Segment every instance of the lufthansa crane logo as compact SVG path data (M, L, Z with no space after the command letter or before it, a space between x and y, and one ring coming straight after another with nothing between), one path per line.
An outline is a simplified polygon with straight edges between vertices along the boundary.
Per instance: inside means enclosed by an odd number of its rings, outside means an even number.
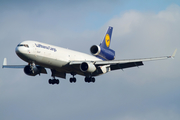
M110 38L109 34L106 34L105 39L106 46L109 47L110 45Z

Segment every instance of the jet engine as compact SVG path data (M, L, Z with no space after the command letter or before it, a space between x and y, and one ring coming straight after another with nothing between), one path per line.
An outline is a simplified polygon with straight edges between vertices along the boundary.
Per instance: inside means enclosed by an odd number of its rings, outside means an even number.
M98 45L93 45L90 49L91 54L92 54L97 57L99 57L105 60L114 60L115 56L115 51L111 49L107 48L104 48Z
M32 76L36 76L38 74L42 73L47 74L47 72L45 68L40 66L36 66L34 65L32 66L28 65L24 67L24 73L27 75Z
M96 69L95 65L91 62L84 62L80 65L80 69L82 72L86 72L93 73Z

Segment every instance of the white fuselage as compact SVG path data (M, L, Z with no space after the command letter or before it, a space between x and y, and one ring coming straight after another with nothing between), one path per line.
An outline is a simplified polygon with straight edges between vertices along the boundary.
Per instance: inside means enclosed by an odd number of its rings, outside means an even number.
M102 60L94 56L79 52L63 48L47 44L35 41L25 41L19 44L20 45L28 45L28 47L21 46L17 46L16 48L16 52L19 57L25 61L29 63L34 63L41 66L52 69L57 69L55 70L61 71L63 67L64 66L68 64L69 62L80 61L102 61Z

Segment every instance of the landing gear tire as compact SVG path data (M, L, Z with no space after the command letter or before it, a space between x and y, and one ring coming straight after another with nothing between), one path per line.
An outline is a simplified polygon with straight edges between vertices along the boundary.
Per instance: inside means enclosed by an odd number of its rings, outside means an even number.
M76 78L72 78L74 79L74 83L76 83Z
M74 82L73 81L71 77L70 79L70 83Z
M50 78L48 82L49 82L50 85L52 82L52 80Z
M89 82L88 83L90 82L90 78L89 77L85 77L85 82Z
M95 82L95 78L93 78L90 80L94 83Z
M57 78L56 80L56 84L59 84L59 80Z

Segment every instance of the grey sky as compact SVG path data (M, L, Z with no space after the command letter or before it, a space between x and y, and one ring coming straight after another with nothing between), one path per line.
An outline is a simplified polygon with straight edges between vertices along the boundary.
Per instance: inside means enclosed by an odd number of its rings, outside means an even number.
M0 33L1 62L6 56L9 64L27 64L17 57L14 50L17 44L25 40L35 40L79 51L90 54L88 49L94 44L99 44L102 40L109 25L114 27L112 38L111 48L116 51L116 59L121 59L140 58L162 56L167 55L171 55L176 48L180 49L179 44L180 37L179 33L180 29L180 2L175 0L157 1L152 1L143 2L139 0L135 2L131 0L127 1L115 1L111 2L103 1L80 1L74 2L70 0L65 2L61 1L49 2L51 1L41 2L29 1L25 2L19 1L0 1ZM127 69L111 72L96 78L95 84L88 84L84 82L84 77L80 76L76 76L77 80L76 84L70 84L69 79L70 75L68 75L66 80L60 79L60 85L53 86L48 84L48 80L51 74L48 69L48 75L44 75L33 77L28 76L23 73L23 70L5 69L0 69L0 120L24 119L29 120L35 119L42 120L54 120L59 119L70 120L74 119L97 120L153 120L167 120L171 119L176 120L180 120L180 97L179 90L180 92L179 55L178 51L175 60L168 60L149 62L145 62L143 67Z

